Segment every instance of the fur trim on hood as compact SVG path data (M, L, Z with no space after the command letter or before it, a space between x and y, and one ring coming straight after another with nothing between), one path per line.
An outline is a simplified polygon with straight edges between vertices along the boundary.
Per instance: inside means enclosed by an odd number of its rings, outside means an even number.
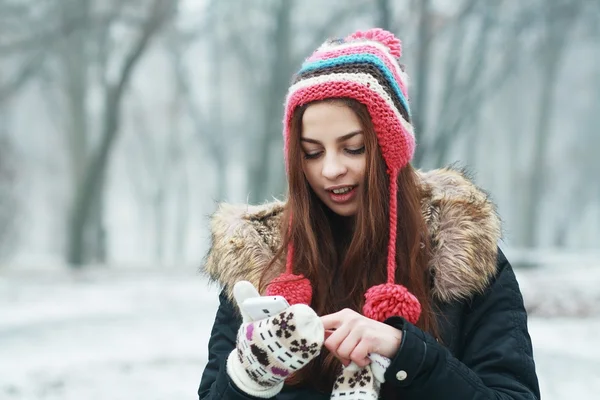
M501 237L501 224L494 205L489 199L487 194L475 186L462 172L450 169L440 169L427 172L418 172L424 191L422 210L429 230L432 252L430 266L434 279L433 295L436 300L444 302L469 298L487 287L496 270L498 243ZM221 204L211 219L212 244L205 260L204 271L210 279L225 287L230 297L233 285L240 280L248 280L256 286L264 269L279 246L280 242L279 222L285 203L277 201L259 206ZM270 274L269 278L275 278L285 267L279 264Z

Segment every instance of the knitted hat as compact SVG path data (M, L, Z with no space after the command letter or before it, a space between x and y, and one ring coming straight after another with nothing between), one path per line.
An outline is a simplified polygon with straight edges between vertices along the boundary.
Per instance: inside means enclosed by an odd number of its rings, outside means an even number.
M291 118L295 109L310 102L334 98L352 98L365 105L370 115L387 169L389 179L390 215L387 269L387 283L370 288L365 295L366 300L363 312L365 316L382 321L393 315L403 316L414 323L418 320L421 308L417 299L404 286L395 284L397 211L397 179L400 170L411 161L415 148L415 141L408 102L407 77L400 66L401 42L391 33L378 28L365 31L358 31L343 39L329 40L319 47L303 64L288 92L285 105L284 130L284 149L287 168ZM312 293L310 282L301 275L293 275L293 243L290 243L287 251L286 272L272 281L266 291L271 295L283 295L289 302L310 304Z

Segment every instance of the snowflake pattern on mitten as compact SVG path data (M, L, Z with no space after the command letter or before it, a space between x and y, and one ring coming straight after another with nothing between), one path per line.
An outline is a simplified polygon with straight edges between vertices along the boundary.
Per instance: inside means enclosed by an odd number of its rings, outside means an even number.
M365 367L360 369L352 368L344 368L336 380L331 395L330 399L361 400L378 400L381 383L374 377L370 364Z
M263 320L243 324L238 331L236 357L244 372L251 381L242 378L242 385L269 388L280 384L292 373L300 369L320 353L324 338L323 326L317 315L308 306L298 304L277 315ZM239 378L240 374L234 374Z

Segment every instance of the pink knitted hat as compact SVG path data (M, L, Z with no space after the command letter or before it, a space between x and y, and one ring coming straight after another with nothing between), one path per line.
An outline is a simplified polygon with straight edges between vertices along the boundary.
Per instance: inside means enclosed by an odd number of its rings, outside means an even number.
M407 77L400 66L401 42L391 33L381 29L372 29L367 31L358 31L344 39L330 40L321 45L303 64L288 92L285 105L284 130L284 150L287 167L291 118L295 109L310 102L333 98L352 98L365 105L369 111L389 177L390 207L389 214L390 218L387 269L387 283L370 288L365 295L366 300L363 310L365 316L381 321L393 316L402 316L414 324L418 320L421 311L420 302L403 286L395 283L396 260L397 200L397 181L399 171L411 161L415 148L415 141L408 102ZM312 292L310 282L301 275L294 275L292 270L294 249L291 242L287 251L286 272L273 280L267 288L268 295L282 295L291 303L311 304Z

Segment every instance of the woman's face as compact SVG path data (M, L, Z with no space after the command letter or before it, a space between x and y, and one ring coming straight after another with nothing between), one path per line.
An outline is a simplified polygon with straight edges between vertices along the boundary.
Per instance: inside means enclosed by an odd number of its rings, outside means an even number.
M364 137L359 119L349 107L340 103L320 102L308 106L303 115L302 124L301 144L303 152L303 171L310 186L317 196L335 213L342 216L353 216L358 212L359 196L360 192L357 188L364 183L366 160Z

